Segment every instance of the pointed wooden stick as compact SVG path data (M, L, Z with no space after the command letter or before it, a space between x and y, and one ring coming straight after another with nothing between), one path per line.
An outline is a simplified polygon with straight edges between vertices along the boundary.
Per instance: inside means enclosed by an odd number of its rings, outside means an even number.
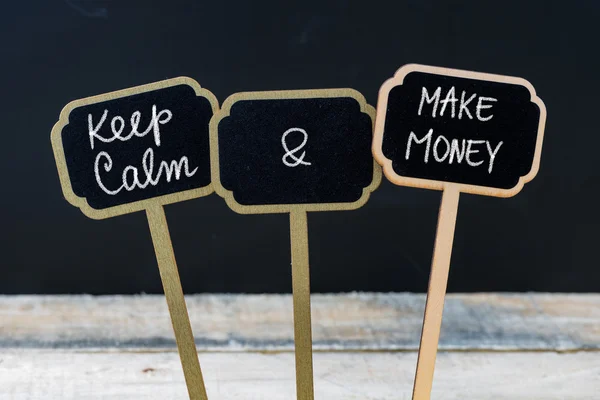
M207 396L189 318L175 258L164 210L160 204L146 210L152 238L165 295L169 310L190 400L207 400Z
M290 216L290 232L292 267L294 324L295 357L296 363L296 378L297 400L314 400L312 349L312 339L310 293L309 253L308 244L307 215L306 211L291 211Z
M432 264L430 276L422 332L413 391L413 400L426 400L430 399L440 332L451 257L460 191L458 185L449 184L443 191L439 214Z

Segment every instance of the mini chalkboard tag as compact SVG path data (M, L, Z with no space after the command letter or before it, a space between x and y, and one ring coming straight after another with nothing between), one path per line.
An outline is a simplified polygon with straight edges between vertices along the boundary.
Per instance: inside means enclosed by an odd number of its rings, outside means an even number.
M307 211L351 210L363 206L381 181L381 169L373 159L371 149L375 111L357 91L350 89L307 90L239 93L229 97L210 123L213 180L216 192L225 199L230 208L239 213L249 214L268 213L290 213L290 224L296 363L297 399L302 400L313 400L312 344L310 306L309 261L307 222Z
M449 269L460 192L502 197L513 196L520 191L525 183L533 179L538 172L547 110L529 81L519 78L420 65L408 65L399 69L380 89L373 145L374 158L383 166L385 176L394 184L423 188L443 190L440 209L413 395L414 400L424 400L430 397Z
M63 109L50 135L64 196L70 203L80 208L84 214L92 218L99 219L142 210L146 210L162 282L171 317L190 399L207 400L206 393L164 211L163 205L208 195L212 193L209 140L209 121L218 109L218 103L214 95L190 78L181 77L74 101Z

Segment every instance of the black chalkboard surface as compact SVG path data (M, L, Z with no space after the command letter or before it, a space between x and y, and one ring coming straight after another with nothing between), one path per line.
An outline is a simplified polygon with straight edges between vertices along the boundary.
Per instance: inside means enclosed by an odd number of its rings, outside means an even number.
M395 183L443 190L444 182L460 184L463 192L493 195L505 197L514 195L537 174L545 120L545 109L530 83L524 79L417 65L409 65L400 69L395 76L382 86L378 106L381 116L378 120L374 150L382 162L387 177Z
M189 78L176 78L169 80L75 101L66 106L52 133L53 145L65 197L90 217L103 218L143 209L151 202L166 204L212 193L208 126L217 104L213 95Z
M217 159L213 180L221 186L216 189L234 210L247 213L258 212L288 212L296 205L306 211L359 208L380 182L380 169L373 159L371 150L374 109L367 104L363 96L351 89L327 89L322 90L239 93L227 98L221 110L211 123L213 158Z

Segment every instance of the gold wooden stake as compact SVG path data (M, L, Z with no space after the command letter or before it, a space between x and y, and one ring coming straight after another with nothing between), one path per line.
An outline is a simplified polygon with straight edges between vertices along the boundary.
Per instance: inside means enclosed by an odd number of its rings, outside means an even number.
M432 384L440 332L451 257L460 191L459 186L454 184L447 184L443 192L440 208L431 270L420 345L413 391L413 400L430 400Z
M314 400L313 374L312 347L311 311L310 298L310 282L307 215L306 211L291 211L290 216L290 232L292 267L293 300L296 377L297 400Z
M208 400L189 318L172 245L164 210L162 205L154 205L146 210L152 238L165 295L173 327L190 400Z

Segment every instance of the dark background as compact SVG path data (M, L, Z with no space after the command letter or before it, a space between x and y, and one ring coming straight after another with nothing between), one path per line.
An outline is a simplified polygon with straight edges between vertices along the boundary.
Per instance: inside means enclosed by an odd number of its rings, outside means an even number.
M63 199L50 144L50 131L64 105L70 100L182 75L190 76L222 100L237 91L349 87L360 90L374 106L379 86L404 63L420 63L525 77L532 82L549 110L540 173L518 196L508 199L461 195L449 285L449 291L600 291L600 270L597 256L600 222L598 207L600 134L597 121L600 88L598 42L599 1L482 2L414 1L334 1L274 2L246 1L60 1L44 0L4 3L0 28L0 67L2 71L0 170L2 177L0 252L1 257L0 293L158 293L162 292L145 214L141 212L99 221L90 220ZM309 217L312 291L425 291L427 282L440 197L440 192L396 187L385 181L364 208L356 211L311 213ZM286 215L237 215L215 195L169 206L166 210L184 287L187 292L289 292L291 288L288 219Z

